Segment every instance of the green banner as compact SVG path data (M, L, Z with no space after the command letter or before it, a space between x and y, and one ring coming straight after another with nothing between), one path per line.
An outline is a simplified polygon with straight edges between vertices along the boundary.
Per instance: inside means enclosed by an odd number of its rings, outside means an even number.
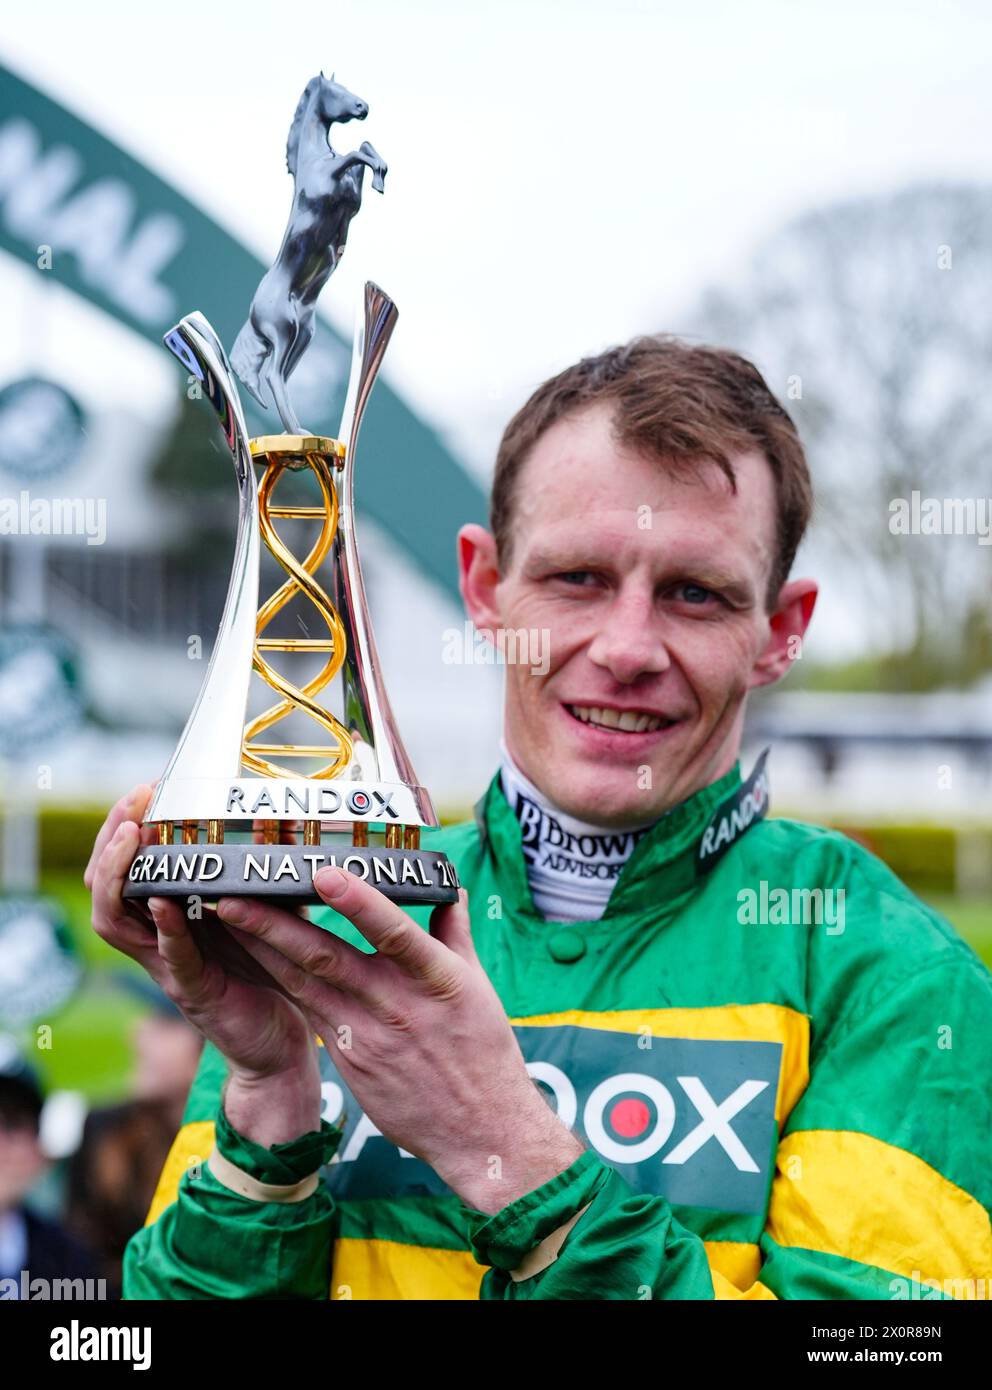
M266 266L173 188L78 117L0 65L0 247L55 279L154 343L185 313L201 310L230 350ZM381 379L374 390L362 431L361 462L356 475L357 507L374 519L429 577L457 598L455 535L460 523L486 518L484 493L429 429ZM295 403L310 429L330 436L336 433L343 404L351 346L319 317L314 340L293 379ZM264 412L243 392L251 433L278 433L282 428L274 411ZM207 162L223 158L221 145L205 135L195 156ZM179 107L176 126L187 141L196 133ZM291 192L287 175L287 212Z

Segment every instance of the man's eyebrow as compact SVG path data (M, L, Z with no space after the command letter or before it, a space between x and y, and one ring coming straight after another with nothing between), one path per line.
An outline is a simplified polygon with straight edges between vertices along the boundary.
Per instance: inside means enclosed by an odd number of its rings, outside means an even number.
M671 554L659 557L658 569L661 580L683 578L715 588L726 588L751 592L753 586L747 577L721 566L710 558L700 556ZM553 547L539 545L521 558L528 569L565 571L602 565L606 566L614 564L617 558L616 549L602 548L591 539L566 546Z
M752 606L757 600L757 590L750 577L729 570L707 558L689 555L662 556L658 569L657 583L662 586L678 581L690 582L720 593L732 604L742 607ZM563 572L611 568L616 562L616 550L602 550L591 538L586 541L578 541L571 545L554 547L539 544L528 554L522 557L522 569L530 574Z
M592 540L582 540L570 545L555 548L539 545L523 556L523 565L529 569L567 570L605 563L611 558L608 551L599 552Z
M748 576L727 570L706 561L673 560L671 564L662 567L663 574L667 576L690 579L695 583L711 588L725 590L743 590L749 593L753 587Z

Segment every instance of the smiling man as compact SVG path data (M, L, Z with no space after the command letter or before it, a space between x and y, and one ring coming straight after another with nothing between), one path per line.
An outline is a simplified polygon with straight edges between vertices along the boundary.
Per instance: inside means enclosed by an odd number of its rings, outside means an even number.
M477 1298L535 1299L767 1299L931 1297L974 1287L992 1268L986 1140L992 1126L992 978L964 943L872 856L838 833L767 816L764 761L742 782L737 758L748 690L779 680L797 654L817 593L813 581L788 578L812 505L808 472L795 428L752 365L730 352L651 337L581 362L542 386L508 426L495 467L491 531L467 525L459 536L462 594L476 627L540 634L547 663L507 666L503 761L469 822L425 837L452 858L468 891L456 907L407 913L349 874L325 869L317 884L330 909L314 924L264 904L223 899L216 917L195 930L175 902L151 900L154 927L121 893L149 789L123 799L100 832L89 871L97 932L143 964L210 1043L147 1226L129 1245L125 1292L134 1297ZM839 895L845 911L823 923L801 910L818 892ZM773 900L801 907L758 923L740 904Z

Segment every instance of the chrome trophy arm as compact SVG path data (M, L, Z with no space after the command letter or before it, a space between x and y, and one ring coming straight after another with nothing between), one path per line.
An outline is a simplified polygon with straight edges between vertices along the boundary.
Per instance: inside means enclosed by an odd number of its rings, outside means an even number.
M385 782L403 782L418 788L426 824L438 824L427 793L418 786L418 780L401 741L382 678L382 671L371 626L356 536L354 506L354 473L357 439L367 403L398 316L396 305L375 283L366 282L363 311L358 314L348 390L338 437L347 446L339 491L341 523L335 545L333 564L335 602L347 633L348 654L342 671L345 718L354 739L353 776L376 777Z
M259 558L258 496L246 425L234 377L221 342L205 317L196 311L188 315L163 338L166 345L195 378L218 415L234 465L239 495L239 508L235 553L230 582L213 652L195 704L173 756L149 806L145 820L156 820L158 805L171 779L237 779L242 765L242 741L251 672L258 603Z

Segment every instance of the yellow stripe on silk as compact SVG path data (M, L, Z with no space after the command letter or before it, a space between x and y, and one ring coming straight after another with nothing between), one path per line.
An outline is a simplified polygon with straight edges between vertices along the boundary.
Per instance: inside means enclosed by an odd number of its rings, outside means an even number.
M180 1179L192 1165L206 1163L214 1147L215 1125L213 1121L197 1121L184 1124L178 1132L163 1166L155 1192L144 1225L152 1225L165 1209L177 1199Z
M625 1010L608 1012L571 1011L528 1017L511 1018L511 1024L520 1027L554 1027L569 1026L658 1037L715 1040L767 1041L781 1043L783 1052L775 1109L776 1119L781 1126L808 1085L809 1021L807 1016L786 1006L765 1003L691 1008Z
M476 1301L485 1269L477 1263L471 1252L411 1245L387 1240L346 1237L336 1240L330 1294L331 1299L387 1301L403 1300Z
M717 1271L710 1270L714 1288L714 1300L719 1301L777 1301L776 1295L768 1288L759 1282L754 1282L745 1290L741 1290L731 1281L727 1279Z
M756 1244L741 1242L704 1240L707 1257L715 1287L719 1275L737 1290L732 1296L737 1297L753 1285L760 1273L761 1257L759 1248Z
M954 1296L974 1296L967 1282L992 1279L992 1223L982 1204L915 1155L863 1133L839 1130L815 1130L792 1133L780 1141L766 1230L780 1246L805 1248L872 1265L908 1279L935 1281Z
M485 1269L478 1265L470 1252L424 1247L380 1239L340 1238L336 1244L330 1298L337 1299L400 1301L404 1300L463 1301L477 1300ZM775 1294L756 1281L761 1266L758 1246L744 1242L705 1242L716 1298L730 1300L774 1300Z

